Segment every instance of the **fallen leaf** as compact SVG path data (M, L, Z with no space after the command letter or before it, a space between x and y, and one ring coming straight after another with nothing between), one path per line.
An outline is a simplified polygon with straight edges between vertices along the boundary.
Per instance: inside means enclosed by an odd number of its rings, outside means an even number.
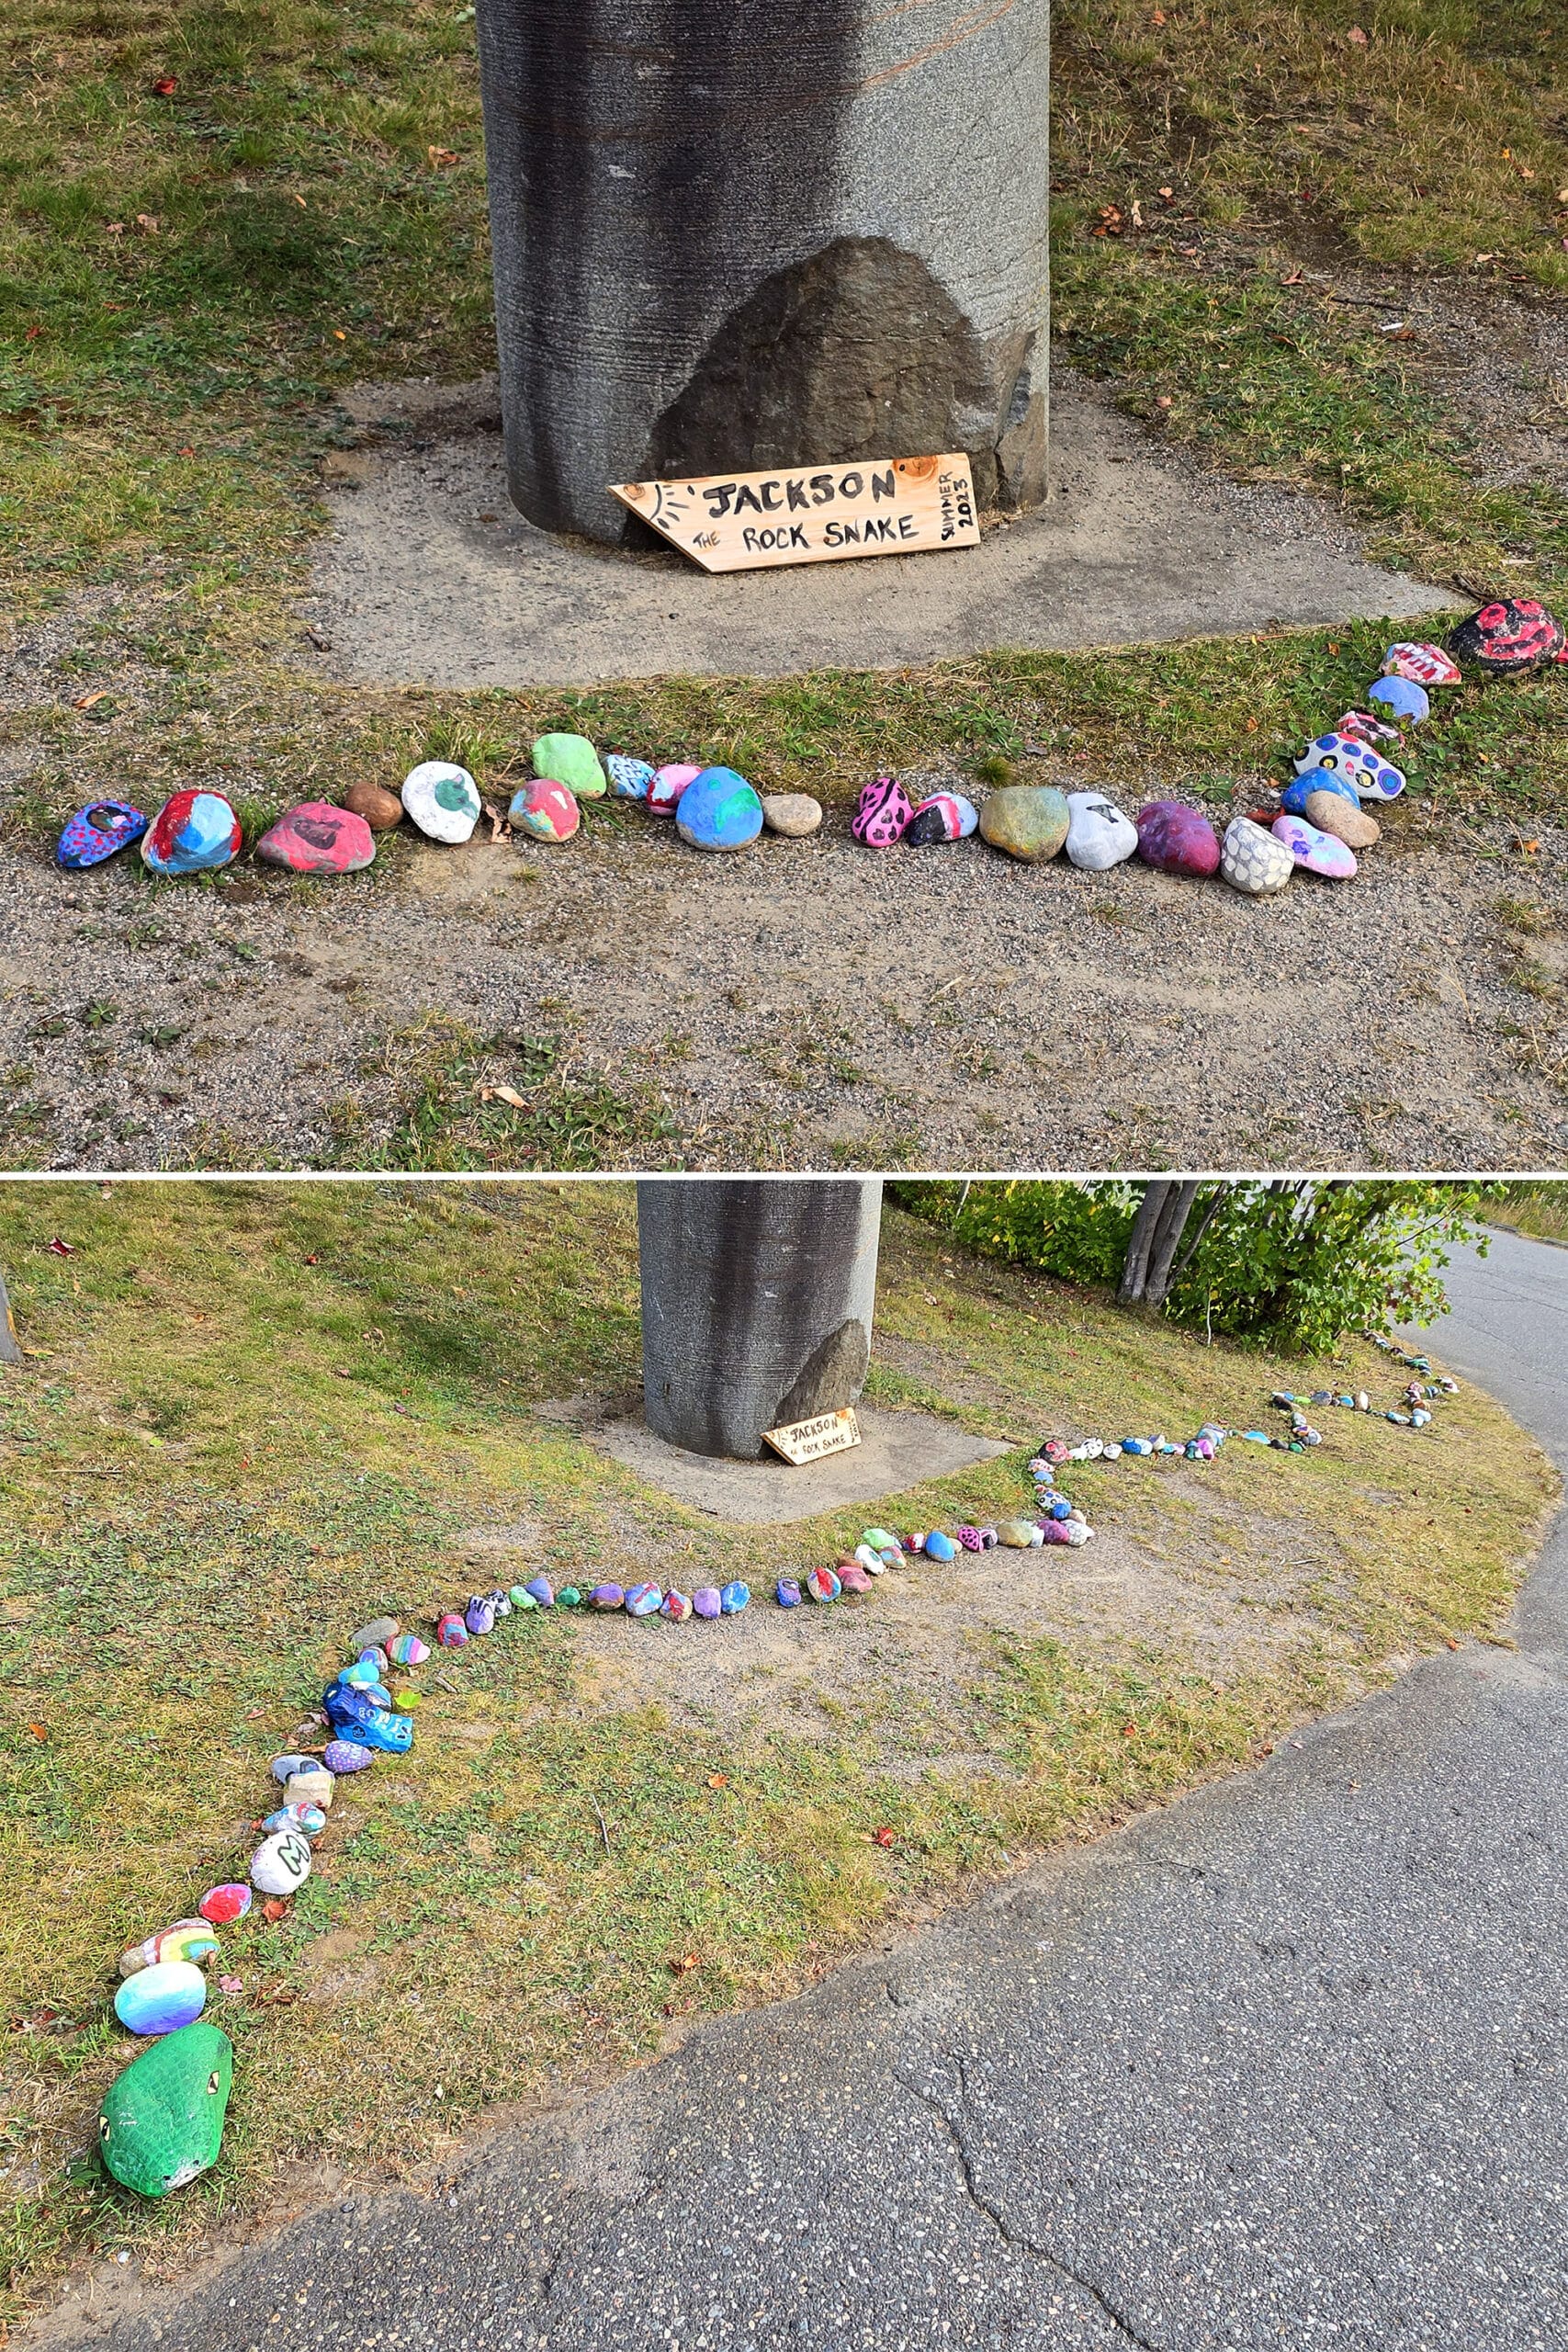
M30 341L38 338L42 333L41 325L34 324L26 330L25 339Z
M671 1959L669 1962L670 1970L678 1975L689 1973L700 1965L699 1955L694 1952Z
M1168 201L1174 200L1174 189L1168 186L1162 186L1157 192L1161 198Z
M303 1261L308 1265L314 1265L320 1262L320 1253L309 1253Z
M309 209L306 199L300 195L296 192L291 192L293 201L302 209Z
M346 341L346 335L344 331L341 330L333 330L333 339L337 340L341 342Z
M46 1742L49 1736L47 1728L43 1724L36 1722L29 1722L28 1728L36 1740L41 1743Z
M428 158L433 167L442 167L454 164L459 161L458 153L442 147L432 145L427 148Z
M234 1996L243 1993L243 1982L241 1977L232 1975L224 1975L220 1978L220 1989L227 1995Z
M349 1368L340 1367L334 1367L334 1375L347 1380L353 1377L352 1372Z
M712 1790L721 1790L729 1786L729 1780L728 1774L716 1773L709 1776L707 1785Z
M1369 37L1365 30L1359 26L1354 26L1348 31L1347 40L1350 44L1364 48L1369 46Z
M178 88L177 77L167 75L156 80L152 85L154 94L165 96L175 95Z
M872 1841L883 1849L889 1849L894 1845L896 1833L890 1826L882 1826L872 1832Z
M1292 286L1303 282L1303 273L1298 268L1280 278L1281 285Z
M1454 1637L1450 1636L1446 1638L1446 1646L1451 1652L1457 1652L1460 1647L1460 1642Z
M264 1917L271 1922L275 1923L282 1919L287 1914L288 1905L277 1897L270 1897L264 1903L263 1909Z
M1254 732L1258 730L1259 722L1256 716L1249 716L1246 723L1246 731Z
M511 1106L524 1111L528 1107L525 1099L509 1085L498 1084L491 1091L495 1098Z
M1165 11L1156 9L1151 16L1151 23L1156 27L1162 27L1167 21Z
M107 697L107 690L98 690L77 697L71 706L77 710L89 710Z
M56 1235L46 1246L48 1253L62 1257L68 1257L75 1253L75 1247Z
M1131 1722L1123 1725L1122 1736L1130 1738L1137 1736L1138 1727L1135 1722Z
M160 226L159 218L143 212L136 215L136 225L144 234L155 234L159 232Z
M1172 396L1167 395L1156 396L1156 406L1162 411L1168 411L1172 405Z
M106 225L106 232L111 236L119 236L123 234L125 224L121 221L111 221Z

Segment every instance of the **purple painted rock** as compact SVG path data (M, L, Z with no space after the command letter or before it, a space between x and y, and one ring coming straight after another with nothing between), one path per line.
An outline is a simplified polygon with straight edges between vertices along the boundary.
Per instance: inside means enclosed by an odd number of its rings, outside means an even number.
M717 1588L708 1587L698 1587L693 1597L693 1606L694 1613L705 1620L714 1620L718 1618L722 1612L721 1594Z
M541 1575L527 1581L524 1589L537 1607L548 1608L554 1605L556 1597L553 1587L547 1577Z
M680 798L687 787L703 772L700 765L687 763L678 763L662 766L655 772L646 795L646 805L651 813L672 816Z
M694 1606L692 1600L672 1587L665 1596L660 1612L673 1623L683 1623L693 1615Z
M825 1567L815 1567L808 1572L804 1583L804 1592L813 1602L827 1603L836 1600L842 1589L840 1576L831 1569Z
M1042 1523L1040 1533L1042 1543L1047 1544L1066 1544L1070 1541L1066 1530L1067 1522L1051 1521Z
M626 1594L619 1583L606 1582L592 1587L589 1595L590 1605L596 1610L607 1611L620 1611L626 1605Z
M336 1775L356 1772L367 1769L374 1760L374 1751L368 1747L349 1740L334 1739L328 1742L322 1757L323 1766Z
M625 1606L626 1613L634 1618L643 1618L660 1611L663 1597L661 1589L656 1583L642 1581L626 1588L625 1595Z
M297 805L277 820L256 843L256 854L260 860L302 873L345 873L364 869L373 863L376 852L372 830L362 816L325 802L312 801Z
M840 1563L835 1571L841 1589L855 1592L865 1592L872 1589L873 1579L864 1566L857 1560L851 1559Z
M794 1577L781 1577L776 1583L775 1597L778 1606L784 1608L795 1608L801 1605L802 1596L800 1582Z
M468 1600L464 1614L464 1622L470 1635L484 1636L493 1630L495 1620L494 1606L487 1596L472 1595Z
M90 804L73 814L62 831L55 854L58 865L68 870L81 870L97 865L142 835L148 828L148 818L127 802L106 800Z
M868 846L890 846L901 840L914 819L915 809L901 782L890 775L880 775L863 786L851 829L854 839Z
M1222 847L1214 828L1201 811L1176 801L1156 801L1142 808L1137 814L1138 853L1142 859L1161 871L1200 879L1213 875L1219 869Z
M1326 878L1352 879L1358 871L1355 854L1344 842L1319 829L1302 817L1282 813L1270 827L1275 837L1285 844L1296 865Z
M978 813L973 803L962 795L940 792L928 797L915 808L913 816L902 838L908 845L919 846L955 841L972 835L978 827Z
M462 1616L450 1611L442 1615L436 1625L436 1641L441 1647L458 1648L467 1645L469 1636Z

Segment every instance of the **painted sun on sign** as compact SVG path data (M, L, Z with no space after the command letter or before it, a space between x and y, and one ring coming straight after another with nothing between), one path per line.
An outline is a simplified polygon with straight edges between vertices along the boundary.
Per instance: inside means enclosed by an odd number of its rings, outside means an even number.
M716 572L976 546L979 535L969 461L962 453L838 465L610 485L614 496L708 571Z

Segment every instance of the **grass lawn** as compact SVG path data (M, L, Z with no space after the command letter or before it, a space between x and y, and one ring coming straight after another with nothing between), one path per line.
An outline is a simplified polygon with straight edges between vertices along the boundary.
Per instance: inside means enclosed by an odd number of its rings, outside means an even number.
M1064 1481L1100 1530L1087 1551L994 1556L963 1574L911 1568L850 1610L783 1615L765 1598L775 1571L832 1554L862 1517L735 1532L664 1500L598 1449L571 1399L628 1399L638 1377L635 1228L628 1186L456 1188L252 1184L0 1189L0 1251L28 1357L0 1386L0 1969L7 1990L0 2122L12 2306L21 2307L79 2254L125 2246L160 2266L321 2164L350 2177L407 2175L487 2100L535 2097L650 2055L692 2018L806 1984L874 1929L918 1918L1043 1850L1254 1759L1292 1724L1390 1679L1420 1653L1499 1626L1556 1481L1544 1457L1495 1405L1466 1388L1423 1434L1334 1414L1322 1450L1299 1458L1234 1443L1210 1469L1091 1464ZM243 1864L271 1754L289 1743L354 1625L389 1606L406 1621L543 1563L614 1574L746 1574L759 1605L718 1630L535 1615L427 1669L413 1753L343 1789L312 1878L285 1921L231 1930L223 1960L245 1989L212 2004L240 2053L229 2133L219 2169L163 2209L113 2193L91 2155L93 2109L126 2050L108 2010L116 1956ZM1004 1514L1028 1495L1022 1466L1043 1433L1257 1422L1273 1385L1308 1385L1318 1371L1121 1317L1096 1296L964 1256L931 1228L887 1211L871 1397L952 1416L1010 1442L1007 1455L875 1510L888 1522ZM1392 1396L1388 1363L1358 1343L1336 1375Z
M1509 1184L1491 1220L1498 1225L1528 1236L1568 1244L1568 1180L1521 1182Z

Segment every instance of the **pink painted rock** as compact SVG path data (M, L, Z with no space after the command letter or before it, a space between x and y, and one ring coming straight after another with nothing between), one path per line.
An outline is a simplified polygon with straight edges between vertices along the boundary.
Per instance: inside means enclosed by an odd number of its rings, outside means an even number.
M1156 801L1140 808L1136 820L1139 856L1161 871L1198 878L1214 875L1221 863L1221 844L1213 827L1201 811L1175 801Z
M700 765L682 763L666 765L656 771L646 796L646 806L653 814L673 815L680 798L687 787L704 771Z
M851 829L853 838L867 846L890 846L900 841L910 826L916 811L902 784L895 776L883 775L863 786Z
M856 1560L851 1559L840 1564L835 1572L842 1589L856 1592L864 1592L872 1589L872 1578L866 1568Z
M1286 846L1296 865L1322 876L1337 879L1353 878L1358 869L1357 859L1348 843L1298 816L1282 814L1274 820L1270 831Z
M369 823L361 816L328 803L314 801L300 804L289 810L261 837L255 851L261 860L303 873L346 873L368 867L375 858L375 843Z

